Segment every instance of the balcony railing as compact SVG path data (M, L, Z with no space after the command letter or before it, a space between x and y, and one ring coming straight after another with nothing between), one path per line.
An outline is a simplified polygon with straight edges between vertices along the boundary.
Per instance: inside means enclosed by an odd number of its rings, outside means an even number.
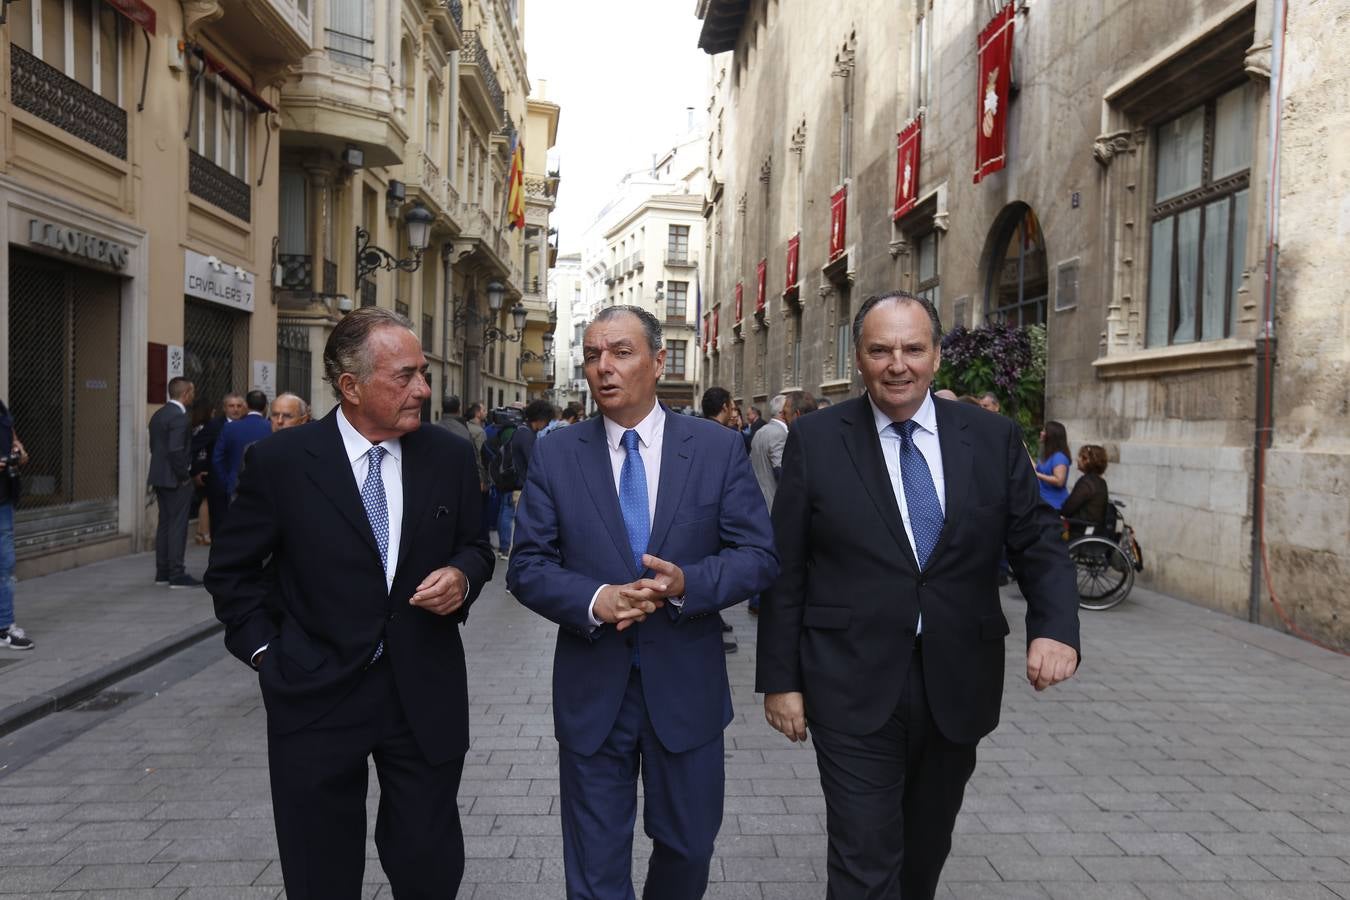
M335 262L326 259L322 260L321 279L316 282L315 277L314 257L307 254L280 254L277 258L282 270L281 290L315 292L330 295L336 293L337 267Z
M668 267L693 267L697 266L697 253L686 251L675 251L668 249L665 256L665 265Z
M11 93L16 106L119 159L127 160L127 115L125 110L92 91L16 45L11 44Z
M462 0L446 0L446 5L449 10L457 30L463 31L463 5Z
M467 63L477 66L480 72L493 106L497 114L499 123L506 123L506 115L503 90L500 85L485 48L476 29L463 30L463 38L460 58L462 63Z
M240 179L194 151L189 150L189 192L243 221L251 221L251 193L248 183Z

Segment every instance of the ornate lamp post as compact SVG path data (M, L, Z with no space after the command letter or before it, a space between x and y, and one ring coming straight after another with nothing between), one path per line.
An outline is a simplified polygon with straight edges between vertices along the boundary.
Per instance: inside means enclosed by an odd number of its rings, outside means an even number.
M364 279L378 270L414 272L420 267L423 252L428 244L430 228L436 217L418 201L404 216L411 256L400 259L381 247L371 244L369 232L362 226L356 227L356 281L359 286Z

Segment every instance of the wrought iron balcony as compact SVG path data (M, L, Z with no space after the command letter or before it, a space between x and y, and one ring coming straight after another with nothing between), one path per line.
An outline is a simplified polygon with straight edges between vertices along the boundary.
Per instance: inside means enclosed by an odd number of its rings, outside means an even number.
M127 160L127 115L125 110L77 82L18 46L11 43L11 92L14 105L121 160Z
M331 295L336 292L337 269L336 263L326 259L322 260L321 279L316 282L315 273L314 257L307 254L279 254L278 259L282 271L281 290L310 292Z
M463 31L463 5L462 0L446 0L446 5L449 10L457 30Z
M244 221L251 221L251 192L248 184L194 151L189 150L189 189L190 193L216 206L226 212Z
M499 123L507 122L503 90L491 65L491 61L476 29L463 30L463 40L460 55L461 63L467 63L476 66L480 73Z
M665 258L665 265L672 268L687 267L697 267L697 254L687 251L672 251L668 249Z

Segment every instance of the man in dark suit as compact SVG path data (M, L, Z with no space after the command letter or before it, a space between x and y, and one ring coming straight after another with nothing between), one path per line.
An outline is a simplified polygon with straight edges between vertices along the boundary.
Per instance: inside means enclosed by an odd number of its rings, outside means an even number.
M236 421L226 421L213 450L212 474L220 479L222 489L225 497L232 497L237 489L238 479L246 449L255 442L269 436L273 431L271 423L267 416L267 397L261 390L250 390L245 397L247 413Z
M158 519L155 544L156 562L155 583L177 588L201 587L201 582L185 573L184 560L188 523L193 490L190 474L191 460L190 420L187 411L195 397L194 385L186 378L174 377L168 383L168 401L152 415L148 423L150 456L147 482L155 491L158 508Z
M932 304L899 291L866 300L853 322L854 346L867 394L797 421L788 438L772 520L784 571L764 598L760 618L756 689L764 694L767 721L794 742L813 737L827 808L829 898L933 898L980 739L998 723L1004 674L1003 638L1009 631L997 589L999 557L1005 546L1027 601L1027 677L1038 691L1069 678L1078 666L1077 582L1053 511L1041 503L1031 465L1015 424L974 406L931 398L929 388L940 361L940 323Z
M339 900L360 897L364 864L368 756L373 756L382 788L374 842L396 898L453 898L463 873L463 844L455 798L469 741L465 661L458 627L494 567L490 548L481 536L477 476L469 444L420 421L422 404L430 394L420 342L405 317L371 306L349 314L335 327L323 353L326 378L338 394L339 406L321 421L281 432L249 448L236 499L222 533L214 537L207 580L230 652L258 670L267 713L269 770L283 877L288 897Z
M656 389L665 358L658 319L636 306L615 306L603 310L585 331L583 349L585 374L602 416L560 430L537 443L520 503L507 585L522 603L560 625L554 660L553 709L560 755L561 809L567 897L606 900L632 897L631 861L638 772L644 778L646 831L654 843L643 897L689 900L703 896L723 805L723 730L733 716L717 612L768 586L778 570L765 509L737 433L705 420L675 414L657 402Z

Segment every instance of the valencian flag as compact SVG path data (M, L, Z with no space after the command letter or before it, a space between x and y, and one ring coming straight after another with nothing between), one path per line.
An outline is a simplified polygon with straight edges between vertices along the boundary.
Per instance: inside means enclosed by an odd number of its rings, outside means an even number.
M1006 126L1011 70L1014 27L1014 3L1008 3L984 28L977 39L979 80L977 86L978 110L974 182L978 183L986 176L1004 168L1006 160Z
M897 136L897 168L895 201L893 219L899 219L911 210L917 202L921 137L921 119L916 117Z
M525 206L523 180L523 140L513 139L512 159L507 188L507 216L508 224L511 229L524 228L525 224Z
M837 190L831 197L831 225L829 247L829 261L832 262L843 254L845 245L845 228L847 197L847 185Z

